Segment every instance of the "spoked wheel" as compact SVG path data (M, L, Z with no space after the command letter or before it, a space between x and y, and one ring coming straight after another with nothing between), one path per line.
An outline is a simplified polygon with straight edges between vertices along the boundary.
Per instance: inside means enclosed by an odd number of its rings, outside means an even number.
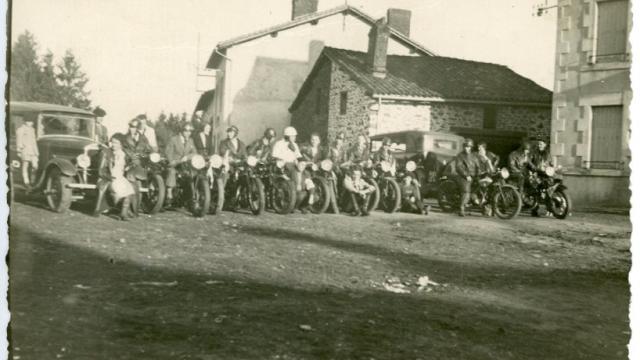
M163 205L165 197L165 192L166 190L163 178L159 174L154 174L148 179L146 186L146 191L140 191L140 206L142 211L149 214L155 214L160 211Z
M456 207L459 206L461 200L458 185L455 181L451 180L446 180L440 183L438 193L438 198L437 198L439 206L444 212L453 212Z
M522 200L520 194L516 188L510 185L505 185L496 189L493 196L492 203L493 211L499 219L511 219L519 214L522 206Z
M273 180L270 197L274 211L279 214L288 214L292 212L295 206L296 196L295 186L292 181L289 180L282 177L278 177Z
M211 196L211 200L209 210L209 214L219 214L222 210L224 203L225 196L224 193L224 182L222 178L218 177L212 180L210 192Z
M50 209L58 213L62 213L69 209L72 201L72 189L68 188L67 186L72 183L72 178L61 173L60 169L54 168L49 173L47 178L45 192L48 205Z
M572 206L570 198L568 194L562 190L556 190L551 196L549 200L550 204L551 211L554 217L558 219L565 219L571 212L571 206Z
M250 178L248 182L247 195L250 211L255 215L259 215L264 211L265 205L265 201L264 186L262 182L259 178Z
M210 192L208 179L204 176L196 176L193 192L192 205L191 213L196 217L200 217L204 216L207 212L210 206Z
M316 214L321 214L325 212L328 208L330 204L331 200L331 190L329 185L327 181L323 178L317 176L312 178L312 180L315 186L315 191L314 200L311 206L311 211Z
M367 207L367 212L371 213L373 210L377 209L379 204L381 195L380 194L380 189L377 183L374 179L369 178L365 178L365 181L371 185L375 188L374 192L371 195L369 199L369 203Z
M392 213L396 211L400 208L401 200L401 191L399 186L395 179L389 178L385 178L381 181L380 192L380 197L382 208L386 213Z

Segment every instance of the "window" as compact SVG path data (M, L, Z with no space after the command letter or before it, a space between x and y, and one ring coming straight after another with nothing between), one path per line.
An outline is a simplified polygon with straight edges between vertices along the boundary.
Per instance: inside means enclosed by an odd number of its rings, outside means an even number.
M317 88L316 93L315 112L316 115L319 115L321 112L321 104L322 98L321 89L319 88Z
M348 92L344 91L340 93L340 115L345 115L347 112L347 106L348 96Z
M38 132L39 136L50 135L67 135L84 137L93 139L94 135L95 120L91 118L71 115L43 114L38 124Z
M497 112L495 107L494 106L484 107L483 122L483 128L486 129L495 129L496 127L496 114Z
M608 1L601 1L597 2L597 25L596 50L595 57L591 62L614 62L627 61L627 37L628 33L627 29L629 9L628 0L612 0Z
M619 168L621 158L622 142L623 106L594 106L592 110L591 160L590 165L591 168L605 169L615 169Z

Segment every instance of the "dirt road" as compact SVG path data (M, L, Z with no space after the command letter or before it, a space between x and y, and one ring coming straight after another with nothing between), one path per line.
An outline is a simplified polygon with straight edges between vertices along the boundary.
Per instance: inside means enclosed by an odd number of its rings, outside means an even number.
M58 215L33 205L17 203L11 209L10 265L11 353L13 359L485 359L625 359L629 337L628 318L629 290L626 277L630 266L629 239L631 227L627 216L580 213L565 221L522 217L509 221L435 213L425 216L376 213L367 218L336 215L255 216L229 213L197 219L176 211L123 223L106 217L92 218L79 211Z

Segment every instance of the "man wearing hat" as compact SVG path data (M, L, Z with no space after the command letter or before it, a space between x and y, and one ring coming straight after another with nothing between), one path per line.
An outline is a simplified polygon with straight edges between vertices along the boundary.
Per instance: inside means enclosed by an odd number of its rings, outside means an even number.
M176 171L175 167L181 163L188 160L193 155L197 154L197 151L193 142L191 135L193 131L193 126L189 123L184 123L181 128L181 133L172 137L168 142L166 146L165 153L166 157L169 162L165 181L167 189L166 196L166 204L171 204L173 199L173 189L176 185Z
M102 124L103 118L106 114L106 111L99 106L97 106L93 111L93 113L96 117L96 137L99 142L106 145L109 141L108 133L106 127Z
M455 159L455 169L459 185L461 196L461 200L459 206L459 215L465 217L465 205L469 202L471 195L471 186L473 181L473 177L478 176L479 168L477 157L472 153L473 143L472 139L464 139L463 144L463 151L458 154Z

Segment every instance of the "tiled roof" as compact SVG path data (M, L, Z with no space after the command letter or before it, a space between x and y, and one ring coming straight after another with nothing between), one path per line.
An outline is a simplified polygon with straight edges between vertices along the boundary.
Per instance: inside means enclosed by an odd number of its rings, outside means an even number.
M324 47L323 54L351 75L353 79L365 87L370 94L380 95L453 100L498 102L523 103L550 105L552 100L552 92L502 65L436 56L410 56L388 55L387 60L387 76L383 79L374 77L366 63L367 54L363 52Z
M375 19L358 8L348 5L343 5L337 7L299 17L293 20L243 35L218 43L209 60L207 66L209 68L217 68L223 57L219 53L225 54L228 48L266 36L302 25L318 21L325 18L339 14L348 14L354 16L371 25L375 24ZM390 28L390 33L391 37L425 55L434 55L434 53L417 42L413 40L394 28Z

